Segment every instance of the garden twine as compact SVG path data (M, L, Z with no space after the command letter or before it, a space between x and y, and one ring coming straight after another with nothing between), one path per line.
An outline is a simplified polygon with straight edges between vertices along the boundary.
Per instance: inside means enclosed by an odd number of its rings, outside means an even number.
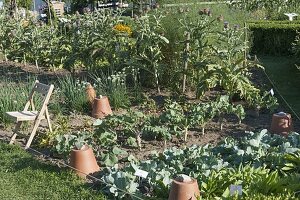
M277 87L275 84L268 75L264 69L263 71L267 78L274 88L282 100L283 100L290 110L291 110L298 120L300 120L300 118L296 112L294 110L283 96L282 96Z
M100 182L108 186L113 187L120 191L136 198L137 199L142 200L144 199L136 195L129 193L126 191L117 187L116 186L106 182L92 175L88 174L85 173L80 170L69 165L64 162L60 161L56 161L59 163L73 170L75 170L81 173L82 173L88 177ZM43 153L30 147L27 149L29 149L34 152L43 156L48 159L52 159L51 156L47 155L46 155Z

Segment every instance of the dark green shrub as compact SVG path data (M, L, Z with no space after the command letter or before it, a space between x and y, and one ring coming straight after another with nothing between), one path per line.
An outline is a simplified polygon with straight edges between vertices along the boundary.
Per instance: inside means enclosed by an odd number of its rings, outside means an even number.
M249 27L252 32L253 40L253 46L251 50L253 54L260 54L283 55L287 55L291 54L292 44L295 41L297 30L300 30L300 21L297 20L292 22L286 21L252 21L249 23Z

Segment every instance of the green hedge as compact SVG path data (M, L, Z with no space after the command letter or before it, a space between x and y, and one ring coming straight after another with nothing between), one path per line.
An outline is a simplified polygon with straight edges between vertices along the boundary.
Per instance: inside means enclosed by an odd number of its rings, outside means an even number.
M292 21L293 22L287 21L270 21L263 20L259 21L252 21L248 22L250 30L251 30L253 38L253 45L251 51L252 53L257 54L282 55L287 55L291 54L291 47L296 37L297 31L300 31L300 20Z

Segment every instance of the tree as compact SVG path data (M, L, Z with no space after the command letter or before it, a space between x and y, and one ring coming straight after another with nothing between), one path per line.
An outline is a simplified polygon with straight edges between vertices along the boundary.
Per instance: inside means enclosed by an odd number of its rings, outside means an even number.
M28 9L30 9L32 5L33 1L31 0L5 0L5 4L9 5L9 6L16 3L18 7L22 7Z
M69 0L70 4L71 4L71 8L72 12L78 11L81 12L84 10L82 9L89 6L87 5L92 5L93 9L94 7L94 6L97 1L98 0Z

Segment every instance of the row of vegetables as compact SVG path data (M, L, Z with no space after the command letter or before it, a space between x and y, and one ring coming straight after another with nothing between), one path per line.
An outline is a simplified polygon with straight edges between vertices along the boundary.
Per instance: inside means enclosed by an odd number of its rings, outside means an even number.
M105 168L100 176L102 180L110 185L103 184L103 191L113 198L120 199L133 199L135 195L145 198L147 197L166 199L169 193L169 187L173 179L179 174L186 174L198 180L202 199L225 199L231 197L229 189L230 185L238 185L242 186L242 197L252 199L256 197L260 199L272 199L272 194L275 198L290 199L294 199L299 198L300 186L300 135L297 133L290 133L287 138L279 135L272 135L265 130L257 133L249 132L243 137L238 139L231 138L227 138L216 146L209 145L201 146L193 146L182 149L173 148L167 149L161 153L153 153L148 160L141 161L130 155L128 158L128 164L122 168L118 168L118 165ZM141 178L133 175L138 169L146 171L150 174L145 178Z

